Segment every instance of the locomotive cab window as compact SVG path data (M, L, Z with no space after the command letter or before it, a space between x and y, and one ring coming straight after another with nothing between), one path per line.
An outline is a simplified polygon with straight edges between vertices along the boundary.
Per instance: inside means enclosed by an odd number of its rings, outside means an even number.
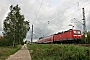
M80 31L74 31L74 34L80 34Z

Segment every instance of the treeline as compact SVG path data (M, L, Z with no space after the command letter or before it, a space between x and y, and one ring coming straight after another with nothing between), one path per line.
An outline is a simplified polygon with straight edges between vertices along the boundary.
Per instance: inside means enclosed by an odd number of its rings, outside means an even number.
M30 28L29 25L29 21L25 21L24 15L21 15L20 10L22 9L17 5L15 6L11 5L10 7L10 11L5 19L3 23L4 27L3 25L3 32L4 30L3 34L4 38L0 39L0 46L12 46L12 44L15 48L15 45L22 44L23 44L23 39L27 38L26 37L26 35Z

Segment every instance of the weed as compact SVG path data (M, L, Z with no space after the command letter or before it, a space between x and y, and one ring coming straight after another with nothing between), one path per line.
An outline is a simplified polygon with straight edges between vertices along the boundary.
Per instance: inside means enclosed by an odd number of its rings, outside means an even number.
M77 46L72 44L70 45L65 45L61 44L63 45L57 44L31 44L33 45L28 45L28 48L34 51L33 52L32 54L31 52L31 56L32 60L89 60L90 56L88 55L90 55L89 51L90 53L90 48L85 47L81 46Z
M13 48L12 46L6 47L0 47L0 60L4 60L12 54L13 54L21 48L21 45L16 46L18 47Z

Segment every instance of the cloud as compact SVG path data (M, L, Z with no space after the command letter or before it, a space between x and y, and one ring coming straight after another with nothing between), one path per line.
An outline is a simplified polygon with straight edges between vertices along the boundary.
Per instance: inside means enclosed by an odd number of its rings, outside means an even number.
M81 24L75 20L73 19L75 18L81 22L82 23L83 23L82 20L83 16L82 15L82 9L84 6L85 10L85 14L87 26L87 30L90 31L89 22L90 24L90 7L89 9L90 3L89 3L90 1L88 0L66 0L68 1L64 0L14 0L16 1L10 0L2 0L4 1L0 2L0 25L1 23L0 27L0 31L3 31L3 21L7 15L8 11L9 11L9 7L10 5L14 5L18 4L20 6L21 10L21 15L22 13L25 17L25 20L29 20L30 22L30 27L33 23L34 27L34 39L38 39L40 37L44 35L44 37L48 36L52 34L56 33L60 31L71 29L72 27L68 25L70 24L74 25L74 29L79 29L83 31L82 28L83 28L82 25L83 24ZM31 28L30 30L27 34L27 39L28 39L32 38L30 37L31 33ZM74 23L71 23L72 22ZM76 22L78 23L75 23Z
M89 11L88 17L86 21L87 25L86 23L87 29L89 32L90 30L90 13Z

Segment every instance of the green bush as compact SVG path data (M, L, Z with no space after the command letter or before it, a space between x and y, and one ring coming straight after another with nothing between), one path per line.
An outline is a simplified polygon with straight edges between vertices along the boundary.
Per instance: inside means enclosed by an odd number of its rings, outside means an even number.
M0 39L0 46L12 46L13 44L13 40L9 40L2 38L4 39Z
M24 42L20 43L23 45L24 45Z

